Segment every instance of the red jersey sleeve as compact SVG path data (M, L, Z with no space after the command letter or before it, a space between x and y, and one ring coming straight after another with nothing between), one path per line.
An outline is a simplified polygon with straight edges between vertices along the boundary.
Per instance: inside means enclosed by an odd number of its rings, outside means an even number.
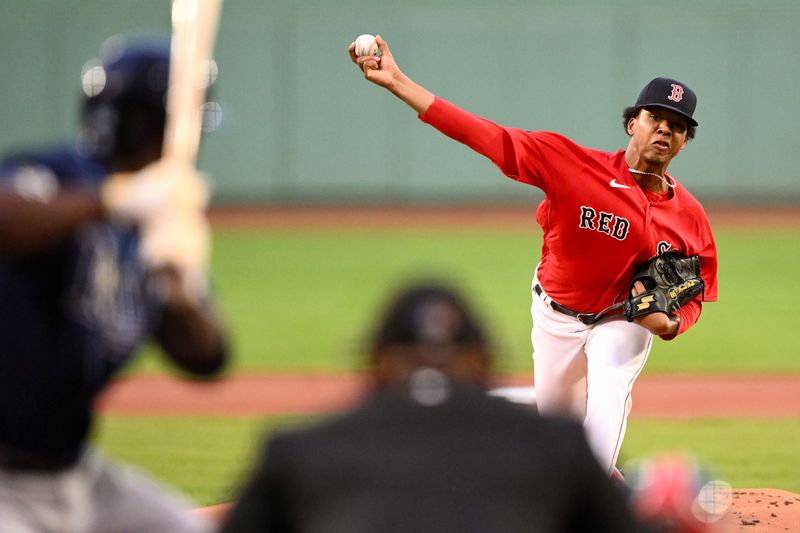
M718 264L716 247L714 237L704 211L700 207L702 216L696 217L701 221L699 229L699 240L701 248L698 254L700 259L700 276L704 283L703 293L680 308L677 313L680 319L680 325L677 335L660 337L665 340L669 340L685 332L697 322L702 312L702 302L717 302L718 287L717 264Z
M538 187L550 196L557 196L560 188L568 185L554 169L555 165L550 165L550 161L561 162L566 158L581 159L585 157L585 150L567 138L551 132L529 132L516 128L502 126L466 111L437 96L432 104L420 119L454 140L458 141L491 160L505 175L515 180Z
M702 296L702 301L707 302L715 302L718 298L718 277L717 273L718 267L718 262L715 241L709 225L707 219L703 219L703 228L702 241L704 245L699 254L700 260L700 273L704 283L704 290Z

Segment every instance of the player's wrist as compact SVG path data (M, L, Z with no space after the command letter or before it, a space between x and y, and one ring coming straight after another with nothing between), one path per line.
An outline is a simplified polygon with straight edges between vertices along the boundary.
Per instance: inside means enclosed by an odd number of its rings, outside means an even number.
M419 116L424 116L428 109L434 101L436 97L432 93L409 78L399 71L387 85L387 89L417 112Z
M669 333L672 335L676 335L679 333L681 324L681 320L679 315L674 315L671 317L672 327L672 331Z
M662 330L656 334L664 340L671 340L675 338L678 334L680 327L680 318L676 315L668 315L669 322L667 327L662 329Z
M393 74L384 87L403 100L409 91L410 79L406 76L398 69L395 74Z

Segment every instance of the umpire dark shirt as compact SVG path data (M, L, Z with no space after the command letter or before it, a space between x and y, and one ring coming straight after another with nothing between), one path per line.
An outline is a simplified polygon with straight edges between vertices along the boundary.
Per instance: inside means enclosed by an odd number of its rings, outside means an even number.
M505 533L606 532L623 533L636 530L622 496L613 487L592 456L581 427L577 423L541 417L502 400L486 396L483 390L451 389L448 399L436 405L422 405L405 388L372 396L359 409L316 427L277 435L269 441L262 462L230 516L223 532L383 533L436 532L482 532Z

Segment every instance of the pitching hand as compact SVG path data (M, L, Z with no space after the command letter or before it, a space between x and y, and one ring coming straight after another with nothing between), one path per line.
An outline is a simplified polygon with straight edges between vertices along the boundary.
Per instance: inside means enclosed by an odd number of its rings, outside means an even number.
M676 317L672 317L662 312L656 312L634 318L635 322L655 335L676 335L679 327L679 322ZM632 296L636 296L647 291L641 281L636 281L631 291Z
M351 44L348 49L351 59L362 71L366 79L390 91L416 111L421 116L423 117L436 98L432 93L409 78L399 69L386 42L378 34L376 42L381 52L381 56L365 56L357 57L355 53L355 43Z
M389 88L392 83L402 75L394 60L387 43L378 35L375 40L378 45L382 55L378 57L369 55L358 57L355 53L355 43L351 43L348 49L351 59L362 71L366 79L382 87Z

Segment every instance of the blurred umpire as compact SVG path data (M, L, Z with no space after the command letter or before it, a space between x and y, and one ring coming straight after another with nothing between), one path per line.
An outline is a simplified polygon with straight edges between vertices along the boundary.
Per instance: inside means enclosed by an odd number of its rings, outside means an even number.
M218 373L226 361L226 336L213 310L206 283L208 228L203 214L206 198L204 183L194 171L178 170L160 161L165 122L165 99L169 68L169 42L129 41L119 38L107 42L98 61L87 65L83 77L84 98L81 131L76 143L53 149L20 152L5 159L0 168L0 531L20 533L157 532L205 532L182 499L143 476L111 465L87 445L94 400L146 339L154 339L177 366L200 377Z
M328 422L271 437L260 464L227 519L223 533L417 533L421 532L508 533L626 532L639 530L623 498L595 461L580 425L572 421L546 418L486 393L491 377L492 358L488 340L475 315L456 291L437 282L411 285L393 297L374 333L369 350L369 373L372 389L360 407Z

